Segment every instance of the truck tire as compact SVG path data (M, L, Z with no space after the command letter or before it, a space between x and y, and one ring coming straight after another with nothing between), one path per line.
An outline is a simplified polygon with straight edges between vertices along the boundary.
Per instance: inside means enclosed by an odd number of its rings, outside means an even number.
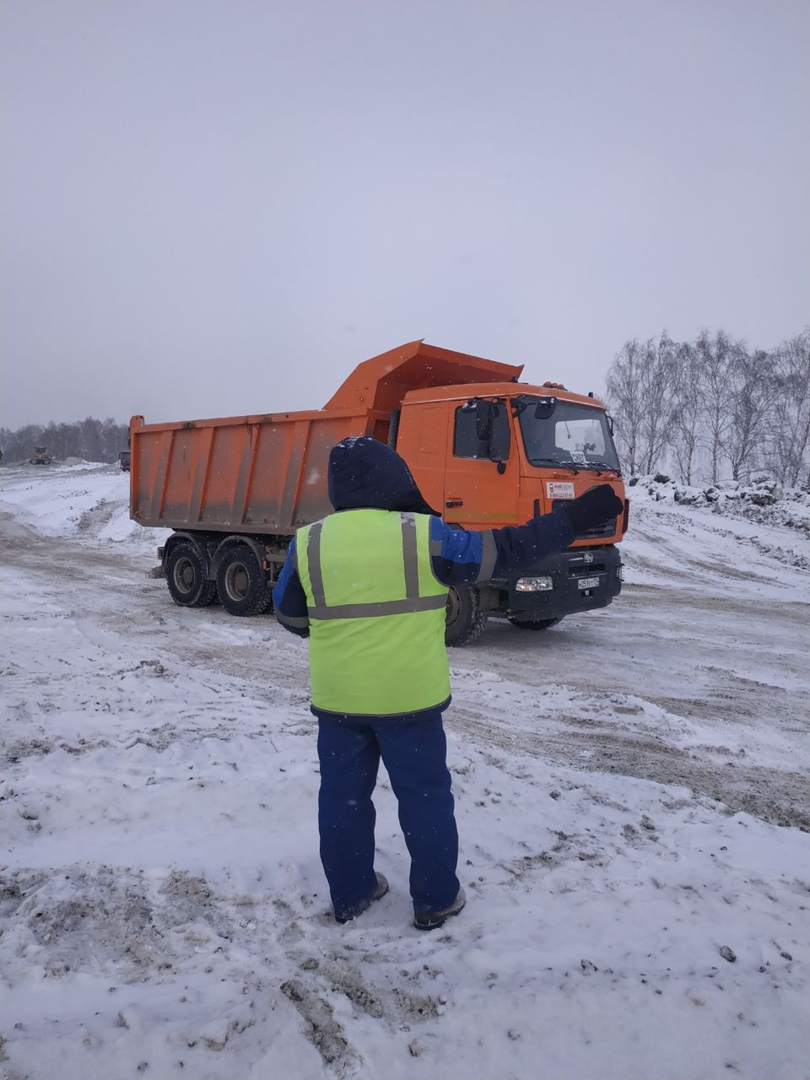
M225 552L217 569L216 586L222 606L231 614L238 616L251 616L265 612L271 604L272 594L266 579L265 572L256 555L246 544L235 544Z
M207 578L207 569L204 556L196 545L187 540L173 545L166 558L166 576L168 588L175 603L181 606L195 607L208 606L216 600L216 584Z
M562 620L559 618L523 621L509 617L508 621L516 628L526 630L541 631L546 630L558 624Z
M446 611L445 642L447 646L463 646L476 640L482 633L488 618L487 613L479 609L477 591L467 586L450 586L448 595Z

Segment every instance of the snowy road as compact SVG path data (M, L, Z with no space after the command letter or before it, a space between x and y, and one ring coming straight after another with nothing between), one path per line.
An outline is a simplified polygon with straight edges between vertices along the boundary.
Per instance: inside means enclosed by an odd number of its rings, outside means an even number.
M628 584L614 606L537 635L494 623L476 645L452 652L454 702L447 719L469 909L439 934L420 935L408 927L407 862L387 779L380 777L377 865L392 879L392 893L348 929L332 923L318 861L314 817L318 768L306 685L306 646L283 632L271 617L236 621L217 608L186 610L172 605L163 582L145 577L156 541L127 522L125 477L108 467L77 467L54 470L3 469L0 499L3 724L0 748L0 1077L42 1080L100 1077L432 1077L699 1080L728 1074L770 1080L806 1080L810 1075L806 1009L810 955L810 540L804 531L638 500L625 550Z

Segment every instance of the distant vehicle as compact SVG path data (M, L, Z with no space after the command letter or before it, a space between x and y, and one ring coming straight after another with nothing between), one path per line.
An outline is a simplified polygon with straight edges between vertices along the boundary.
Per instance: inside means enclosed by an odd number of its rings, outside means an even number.
M121 471L130 471L131 454L130 450L124 450L119 452L118 459Z
M30 464L41 465L49 465L53 463L53 459L48 450L47 447L41 446L35 447L32 455L29 461Z

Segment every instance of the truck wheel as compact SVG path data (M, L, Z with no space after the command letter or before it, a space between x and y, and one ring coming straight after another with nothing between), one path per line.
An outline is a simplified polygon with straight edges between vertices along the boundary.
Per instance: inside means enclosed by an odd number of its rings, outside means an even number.
M479 637L487 622L487 613L478 608L478 593L469 587L461 585L450 587L447 600L446 613L445 641L448 646L461 646L471 643Z
M223 557L217 571L216 585L222 605L230 614L238 616L250 616L263 613L271 605L272 593L267 583L265 573L254 552L247 545L237 544L230 548Z
M202 552L192 543L187 541L175 544L171 549L166 559L166 575L168 588L173 599L178 605L191 607L208 606L216 600L216 584L206 577L206 565Z
M539 620L521 621L510 617L508 620L513 626L519 629L539 631L546 630L558 624L562 620L559 618L543 619Z

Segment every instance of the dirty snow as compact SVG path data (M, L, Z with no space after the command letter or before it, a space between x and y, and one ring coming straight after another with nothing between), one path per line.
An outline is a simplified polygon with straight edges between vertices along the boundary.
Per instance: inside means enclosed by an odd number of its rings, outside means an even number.
M69 467L0 469L2 727L0 789L0 1075L5 1080L75 1080L134 1077L257 1080L271 1077L412 1080L716 1080L727 1075L762 1080L810 1078L810 706L810 534L802 522L804 495L793 499L792 518L732 499L684 505L652 482L633 489L625 592L612 606L536 635L493 623L476 645L451 652L455 701L446 718L469 907L440 930L424 935L410 927L406 856L385 774L378 788L378 866L391 880L391 893L346 928L333 923L317 855L315 723L308 710L305 644L284 633L270 616L238 621L217 608L186 610L172 605L163 581L146 577L163 533L137 528L126 515L128 476L112 466L78 463Z

